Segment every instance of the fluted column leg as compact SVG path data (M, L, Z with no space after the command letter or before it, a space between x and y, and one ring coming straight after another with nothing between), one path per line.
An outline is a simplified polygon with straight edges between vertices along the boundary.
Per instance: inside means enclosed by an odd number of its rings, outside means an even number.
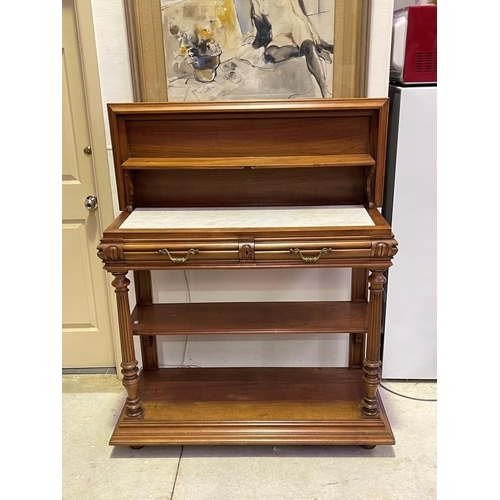
M363 381L365 388L365 396L362 402L361 411L363 415L371 417L377 416L379 412L376 396L380 380L380 369L381 365L380 354L381 328L382 312L382 300L383 286L386 280L381 271L373 270L368 277L369 289L368 324L366 353L363 363Z
M127 278L125 273L112 273L115 278L112 282L116 293L120 335L120 339L122 358L122 363L121 363L123 378L122 382L127 392L127 397L125 405L125 412L127 417L137 418L143 416L143 410L141 402L138 396L138 387L140 379L138 373L138 363L135 356L135 353L130 315L130 308L128 296L128 286L130 282Z

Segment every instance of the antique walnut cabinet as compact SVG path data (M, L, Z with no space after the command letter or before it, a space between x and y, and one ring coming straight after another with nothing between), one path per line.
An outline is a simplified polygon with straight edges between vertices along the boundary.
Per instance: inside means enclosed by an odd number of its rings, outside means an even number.
M398 249L391 228L378 211L382 205L388 111L388 99L368 99L202 103L133 103L108 105L120 214L105 231L97 251L105 269L113 275L119 316L123 382L128 396L110 441L110 445L264 444L357 445L368 447L396 442L379 396L381 311L384 275ZM351 333L359 338L360 368L159 368L155 335L266 334ZM314 268L352 268L355 290L350 301L188 303L154 304L151 286L151 270ZM132 312L129 305L127 272L133 271L137 304ZM143 370L139 372L132 336L141 336Z

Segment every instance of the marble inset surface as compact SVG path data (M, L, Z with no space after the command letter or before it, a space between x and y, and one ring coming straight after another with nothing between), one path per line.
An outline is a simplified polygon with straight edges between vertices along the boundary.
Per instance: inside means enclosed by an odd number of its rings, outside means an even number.
M227 208L136 208L121 226L121 229L189 229L234 228L313 227L364 226L371 226L375 225L364 206L323 206L301 207L261 207Z

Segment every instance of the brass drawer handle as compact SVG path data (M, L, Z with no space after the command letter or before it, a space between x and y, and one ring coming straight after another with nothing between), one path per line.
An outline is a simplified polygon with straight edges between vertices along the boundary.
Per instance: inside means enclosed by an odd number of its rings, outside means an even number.
M305 256L299 248L291 249L290 248L290 253L295 254L299 254L302 260L307 263L313 263L318 261L323 253L327 253L332 252L332 248L328 248L324 247L326 248L321 249L317 255L313 256Z
M173 257L170 253L165 247L164 249L162 249L158 250L158 253L162 255L167 255L172 262L177 263L183 263L187 261L190 255L196 254L200 251L199 250L193 248L189 249L185 257Z

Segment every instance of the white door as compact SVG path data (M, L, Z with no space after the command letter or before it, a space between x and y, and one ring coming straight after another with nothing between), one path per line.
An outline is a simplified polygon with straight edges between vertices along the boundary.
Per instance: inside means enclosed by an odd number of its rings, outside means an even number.
M81 55L75 6L73 0L63 0L62 77L62 229L63 258L62 267L62 358L63 368L104 367L115 367L115 357L109 301L109 281L98 257L96 248L99 243L102 229L99 208L89 211L85 206L85 198L90 195L97 195L94 158L85 148L92 148ZM108 168L101 164L98 168Z

